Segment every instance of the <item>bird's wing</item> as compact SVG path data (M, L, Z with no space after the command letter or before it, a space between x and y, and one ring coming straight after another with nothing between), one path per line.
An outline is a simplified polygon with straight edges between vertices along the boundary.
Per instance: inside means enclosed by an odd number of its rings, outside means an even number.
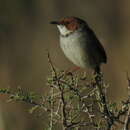
M96 62L98 63L96 64L105 63L107 62L107 58L106 53L103 47L100 42L97 38L94 32L89 28L88 29L90 36L90 44L92 45L90 49L91 50L91 54L93 57L95 61Z

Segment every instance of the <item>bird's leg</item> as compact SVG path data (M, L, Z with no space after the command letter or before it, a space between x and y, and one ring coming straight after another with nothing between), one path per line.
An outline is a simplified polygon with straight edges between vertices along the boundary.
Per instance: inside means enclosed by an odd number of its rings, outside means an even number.
M72 68L70 70L70 68L65 71L66 74L73 73L79 70L81 68L79 67L76 67Z

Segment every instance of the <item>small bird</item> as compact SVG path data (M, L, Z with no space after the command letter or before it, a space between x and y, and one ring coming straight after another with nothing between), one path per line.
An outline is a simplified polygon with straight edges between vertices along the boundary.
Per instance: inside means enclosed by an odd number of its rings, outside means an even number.
M93 31L84 20L81 19L76 17L66 17L58 21L52 21L51 24L53 24L57 25L58 28L60 33L60 46L62 49L67 58L77 66L83 68L89 68L93 69L95 73L100 73L100 67L102 63L106 63L107 62L107 58L106 53L103 47Z

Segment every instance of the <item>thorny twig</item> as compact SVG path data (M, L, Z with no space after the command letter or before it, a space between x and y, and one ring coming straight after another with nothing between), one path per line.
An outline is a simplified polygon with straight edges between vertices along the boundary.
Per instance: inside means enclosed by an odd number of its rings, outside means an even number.
M102 78L102 74L100 75L96 75L95 80L90 82L85 77L85 84L80 80L81 78L80 76L76 77L77 76L71 73L64 73L64 71L57 71L54 66L51 60L49 53L48 54L48 61L51 68L51 76L48 80L48 85L50 86L51 90L51 94L45 98L43 102L40 101L36 102L38 100L32 100L34 99L28 96L26 96L23 92L20 96L19 92L14 93L10 91L2 90L1 88L0 93L11 95L10 99L17 101L22 101L32 105L37 108L37 106L46 112L49 113L50 130L52 130L55 128L54 125L59 124L63 126L62 129L65 130L78 130L82 128L83 127L88 129L91 128L94 130L112 130L112 128L115 124L119 123L119 124L123 125L124 130L128 130L129 119L130 113L130 94L128 94L129 98L128 97L127 101L122 102L122 104L121 109L117 109L113 107L113 109L110 109L110 105L111 105L107 100L106 94L103 90L107 88L106 87ZM128 93L130 90L130 80L127 74L128 86ZM125 117L124 116L126 117L124 123L121 119L121 117Z
M83 96L82 96L80 92L76 87L75 89L73 74L72 77L73 82L72 84L68 84L70 83L65 81L67 80L63 78L67 76L67 74L66 73L62 74L62 76L57 74L55 69L50 58L49 53L48 56L48 60L51 66L52 70L53 71L55 80L54 79L54 84L55 86L57 84L58 89L59 88L61 94L60 99L62 103L62 112L63 124L64 128L69 128L70 126L73 127L74 122L72 122L68 124L67 120L66 105L67 105L65 100L64 95L67 92L65 91L64 90L64 85L67 86L70 91L71 91L78 97L82 107L82 111L88 113L88 117L90 118L90 124L94 126L95 127L98 125L93 121L93 117L96 115L90 112L89 113L89 109L86 104L84 100L88 98L88 99L92 97L93 94L90 93L95 93L97 97L98 105L99 103L99 109L101 106L100 112L103 116L104 120L106 120L108 126L107 127L108 130L111 130L112 127L115 123L116 122L123 124L123 123L120 119L121 116L125 114L128 110L129 109L120 110L116 115L112 112L110 111L108 107L108 103L106 99L106 95L104 91L104 84L102 79L102 75L97 75L95 78L96 83L95 84L93 87L93 90L88 93L87 95ZM78 123L81 124L82 124L82 122ZM55 81L57 83L55 84ZM96 93L97 90L97 95ZM89 87L91 87L90 85ZM95 86L97 87L94 87Z
M48 54L48 61L52 69L52 72L54 72L54 75L57 81L57 84L59 88L61 98L62 106L62 116L63 126L63 130L66 130L67 126L67 121L66 108L66 103L64 97L64 88L60 87L60 85L58 77L55 69L52 63L49 53Z
M53 98L54 92L54 88L52 86L51 91L51 113L50 117L51 115L50 122L50 130L53 130L53 120L54 108L54 103Z
M124 127L123 130L128 130L129 128L128 127L130 120L130 103L128 103L128 109L124 123ZM127 72L127 76L128 86L128 102L130 102L130 80Z
M22 93L18 91L23 91L21 89L16 92L12 92L11 90L6 89L2 89L1 88L0 93L9 95L9 100L7 101L13 101L11 100L17 101L21 101L31 105L36 106L40 108L46 112L50 112L51 110L45 106L46 103L45 102L39 103L30 98L31 97L27 94L22 92Z
M62 108L62 116L63 126L63 130L67 130L67 126L68 128L67 124L68 126L67 121L66 108L66 104L64 96L64 89L62 88L58 89L60 90L61 94Z

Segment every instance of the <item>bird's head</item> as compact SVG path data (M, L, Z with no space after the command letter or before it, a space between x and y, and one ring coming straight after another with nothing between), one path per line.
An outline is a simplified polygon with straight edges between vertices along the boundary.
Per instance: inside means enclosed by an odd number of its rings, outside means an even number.
M57 25L58 28L61 35L65 36L70 34L80 29L82 29L86 26L86 22L79 18L75 17L67 17L65 18L64 18L59 21L52 21L51 24L53 24Z

